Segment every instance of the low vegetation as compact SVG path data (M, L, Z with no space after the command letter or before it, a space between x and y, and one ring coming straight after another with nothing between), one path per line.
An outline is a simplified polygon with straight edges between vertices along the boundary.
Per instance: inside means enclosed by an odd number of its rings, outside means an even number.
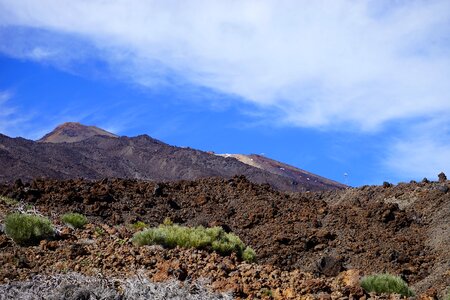
M217 252L223 255L229 255L234 252L242 259L249 262L254 261L256 257L256 253L252 248L248 247L241 241L239 237L232 233L227 233L220 227L204 228L203 226L193 227L187 227L174 224L166 221L158 227L154 228L150 228L140 232L135 233L132 240L134 244L139 246L146 245L161 245L165 247L172 248L177 247L203 249Z
M0 284L0 299L49 299L53 300L60 299L109 299L140 300L153 299L151 300L174 299L199 300L232 299L232 295L225 293L215 293L210 291L207 287L206 282L199 281L187 284L181 284L175 281L169 281L161 283L154 283L143 277L137 277L126 279L107 278L103 277L87 276L75 273L57 274L50 276L37 275L33 277L33 280L20 282L16 282L13 284Z
M96 226L94 230L95 235L100 236L104 235L105 234L105 230L102 227Z
M83 228L88 222L87 218L83 215L78 213L65 213L61 218L62 222L69 226L73 228Z
M131 226L133 230L138 231L143 229L148 228L148 225L145 223L141 221L139 221L137 222L132 224Z
M18 204L19 202L16 200L12 198L5 196L0 196L0 202L2 202L6 204L6 205L13 206Z
M33 244L54 234L54 229L50 221L46 218L40 216L28 214L20 213L12 213L7 215L5 219L5 233L11 238L18 244L23 245L29 244Z
M254 261L256 257L256 253L252 248L247 246L244 250L242 254L242 259L245 261L250 262Z
M410 289L405 281L399 277L389 274L378 274L376 275L372 275L362 278L361 282L361 286L365 291L369 292L394 294L399 294L403 296L409 297L414 296L414 292Z

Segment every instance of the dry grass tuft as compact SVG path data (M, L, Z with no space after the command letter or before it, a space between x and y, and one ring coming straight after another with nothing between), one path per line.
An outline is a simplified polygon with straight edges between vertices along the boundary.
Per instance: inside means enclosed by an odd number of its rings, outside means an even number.
M8 284L0 285L0 299L13 299L34 300L43 299L56 300L101 299L142 300L152 299L156 300L169 299L204 300L223 300L232 299L231 294L221 293L213 293L206 288L206 283L201 281L195 283L171 281L162 283L153 283L142 276L139 276L125 280L119 279L99 277L90 277L75 273L69 274L61 274L50 276L35 276L32 280L24 282L17 282Z

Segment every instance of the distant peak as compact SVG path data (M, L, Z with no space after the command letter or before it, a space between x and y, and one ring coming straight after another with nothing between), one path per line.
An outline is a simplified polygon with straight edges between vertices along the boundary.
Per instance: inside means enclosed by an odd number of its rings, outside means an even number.
M85 128L86 127L90 127L85 125L84 125L78 122L67 122L63 123L57 126L56 128L74 127L81 127Z
M58 126L51 132L45 135L45 136L38 140L38 142L51 143L69 143L78 142L89 138L93 136L104 136L117 138L117 135L114 134L102 129L95 126L89 126L76 122L67 122Z

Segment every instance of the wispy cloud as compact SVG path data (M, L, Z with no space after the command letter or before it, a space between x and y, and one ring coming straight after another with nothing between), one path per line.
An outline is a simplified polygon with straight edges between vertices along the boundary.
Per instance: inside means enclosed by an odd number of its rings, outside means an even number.
M354 1L348 0L320 1L142 1L138 0L106 2L98 0L82 1L56 0L0 0L1 52L22 57L53 62L64 65L70 60L79 61L94 57L108 63L117 75L142 86L152 87L156 85L189 83L232 95L234 100L252 103L260 109L258 116L279 124L334 130L346 130L364 132L376 132L393 122L415 123L417 119L430 118L450 119L450 39L450 2L446 0L420 1ZM390 167L400 170L407 167L393 157L407 156L413 159L421 154L407 150L417 142L406 138L395 142L389 154ZM421 141L430 147L421 151L446 150L450 143L425 135ZM40 33L31 37L25 33L30 30ZM5 34L6 32L21 31L25 34Z
M0 110L0 117L4 118L7 117L8 117L15 112L15 109L12 107L8 107L6 106L7 102L12 96L11 92L7 91L0 91L0 108L1 106L2 110Z
M63 1L1 0L0 5L0 19L3 26L26 26L67 34L73 39L87 39L102 51L103 57L141 84L150 85L166 81L168 73L176 74L180 79L235 95L268 109L281 111L282 121L299 126L322 126L353 125L356 129L373 130L389 121L450 111L450 87L442 78L450 78L450 50L448 37L450 32L450 1L414 1L410 2L372 1L278 1L163 1ZM40 51L33 44L31 51ZM77 49L66 48L66 53Z
M47 59L52 56L56 55L56 53L54 51L39 47L35 47L35 48L31 50L28 54L28 58L29 57L34 60L43 60Z
M442 171L450 175L450 145L448 141L450 140L450 124L449 120L440 120L439 119L421 123L408 129L408 133L401 139L394 141L392 147L389 147L387 158L384 164L387 169L399 176L405 178L405 174L408 174L409 178L413 178L420 179L424 177L435 180L438 173Z
M25 116L19 113L16 107L10 102L13 97L13 92L6 90L0 91L0 133L6 134L11 136L15 136L20 135L23 131L24 127L29 119L29 116Z
M92 120L96 115L98 111L98 108L90 108L81 110L80 108L73 104L69 105L64 109L53 115L47 115L42 119L42 112L38 113L36 110L24 108L25 107L14 104L15 94L9 90L0 91L0 133L13 137L22 137L35 140L40 138L60 124L67 121L77 121L82 122L86 120ZM99 126L103 124L95 124Z

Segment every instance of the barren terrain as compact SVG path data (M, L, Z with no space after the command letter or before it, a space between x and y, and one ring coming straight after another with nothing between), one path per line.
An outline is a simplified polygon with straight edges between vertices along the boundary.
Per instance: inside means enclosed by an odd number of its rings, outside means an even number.
M32 247L15 246L5 235L0 235L1 270L0 281L22 280L35 274L74 271L91 274L100 272L109 275L131 275L143 267L153 280L179 279L207 277L212 281L212 287L222 291L231 290L237 298L260 297L266 288L282 298L309 294L313 298L329 295L363 296L364 292L355 284L348 286L342 283L343 278L385 272L400 275L420 294L441 295L450 284L449 226L450 204L449 182L413 183L390 186L369 186L339 191L296 193L285 193L274 190L269 185L255 185L242 176L229 179L212 178L187 181L157 183L134 180L106 179L99 181L77 180L58 181L54 180L35 180L30 184L4 185L0 187L0 194L33 206L41 213L54 219L63 213L73 211L85 214L91 223L84 231L74 231L64 228L62 238ZM167 217L180 224L191 225L219 226L238 235L258 253L257 265L240 262L236 257L223 257L201 251L180 249L168 250L157 247L135 247L128 241L133 233L128 225L140 220L151 226L159 225ZM0 221L11 207L2 203Z

